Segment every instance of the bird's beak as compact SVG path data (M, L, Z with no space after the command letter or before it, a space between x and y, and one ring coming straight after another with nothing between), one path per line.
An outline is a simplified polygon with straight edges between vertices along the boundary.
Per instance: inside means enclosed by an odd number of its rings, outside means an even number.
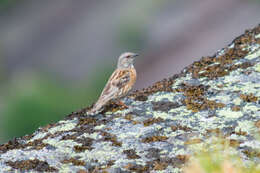
M131 57L135 57L139 56L139 54L135 54Z

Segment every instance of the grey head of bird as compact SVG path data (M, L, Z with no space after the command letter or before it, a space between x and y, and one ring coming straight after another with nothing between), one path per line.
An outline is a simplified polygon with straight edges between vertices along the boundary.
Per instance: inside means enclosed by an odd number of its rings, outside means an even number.
M129 68L133 67L135 57L139 56L138 55L138 54L130 52L126 52L122 54L121 54L118 60L117 68Z

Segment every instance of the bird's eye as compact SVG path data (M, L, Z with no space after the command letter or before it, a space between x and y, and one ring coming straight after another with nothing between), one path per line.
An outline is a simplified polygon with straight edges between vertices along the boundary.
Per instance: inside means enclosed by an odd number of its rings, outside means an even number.
M132 56L129 55L127 56L126 57L126 58L130 58Z

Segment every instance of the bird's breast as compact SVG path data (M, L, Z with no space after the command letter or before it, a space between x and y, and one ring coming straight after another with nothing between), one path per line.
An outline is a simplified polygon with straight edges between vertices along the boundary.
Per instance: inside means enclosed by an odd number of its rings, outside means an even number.
M135 83L136 82L136 78L137 74L135 68L131 68L130 71L130 83L131 89L132 87Z

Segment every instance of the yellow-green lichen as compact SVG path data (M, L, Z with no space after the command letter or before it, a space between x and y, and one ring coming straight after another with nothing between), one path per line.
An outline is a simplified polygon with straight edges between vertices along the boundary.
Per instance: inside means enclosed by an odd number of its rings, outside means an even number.
M229 108L227 109L223 109L218 111L218 115L222 116L226 118L236 119L242 117L243 115L244 114L240 111L233 111Z
M243 111L249 113L253 113L251 112L257 113L255 112L260 111L260 108L258 107L253 103L249 103L247 104L243 107ZM260 115L254 114L250 115L253 117L257 117Z
M164 126L160 125L155 125L155 129L159 131L164 130Z
M229 95L217 95L217 96L210 98L209 101L215 101L220 102L226 104L230 103L231 99Z
M62 131L67 131L71 130L76 127L77 123L78 122L73 121L69 121L71 122L63 123L57 126L50 129L49 130L50 133L54 134L55 132Z
M166 99L169 101L174 102L174 99L173 99L176 94L177 93L168 93L164 92L161 92L157 93L148 97L148 100L151 101L158 102L163 100Z
M238 123L238 126L235 127L235 132L239 132L242 131L247 133L248 134L254 134L252 133L256 132L255 124L256 123L252 122L252 120L243 120L245 121L240 121L236 122Z
M60 148L65 151L66 148L67 150L68 151L72 151L72 150L71 146L78 145L78 143L73 141L74 140L60 140L53 138L47 138L49 139L44 139L43 142L44 143L51 145L55 147Z
M187 73L184 77L181 77L175 80L175 82L172 87L172 89L176 89L180 87L178 86L184 82L182 81L187 81L192 79L192 74L191 73Z
M172 114L170 119L173 120L177 120L181 119L185 116L187 116L191 114L192 112L192 111L187 109L186 106L180 106L180 107L170 110L169 113L173 113L173 116ZM191 116L190 118L192 118Z
M260 38L260 34L259 34L255 36L256 39Z
M235 70L231 72L230 71L230 75L224 76L223 79L224 79L224 83L228 85L231 84L240 82L241 79L240 75L242 70L240 69L236 69L238 70Z
M57 123L63 124L72 123L70 122L77 121L77 118L73 118L72 120L61 120Z
M96 127L93 129L97 130L100 130L105 128L107 126L103 124L102 124L98 126L94 126Z
M245 59L247 59L251 60L260 56L260 49L257 50L250 54L245 57Z
M254 140L252 141L245 141L245 142L241 144L241 147L245 146L253 148L259 151L260 149L260 141L256 141Z
M116 114L125 115L129 113L130 111L131 113L131 107L127 109L118 110L115 112L107 112L104 114L109 115L115 116L114 115Z
M235 105L239 105L243 102L242 101L239 97L236 97L233 101L233 102Z
M138 138L143 135L140 131L140 133L132 132L128 132L126 133L121 133L117 135L117 138L122 140L125 139L132 137L134 138ZM124 142L123 145L124 147Z
M38 133L32 138L28 141L27 142L27 143L32 142L35 140L41 139L45 137L48 133L46 132L42 133L44 132L40 132Z
M243 141L241 140L245 140L248 139L244 136L243 135L231 134L231 136L227 137L229 139L240 140Z
M169 133L173 131L172 130L171 127L165 127L164 130L165 133Z
M102 138L102 136L97 132L93 132L95 133L85 133L78 137L76 137L80 139L83 138L91 138L96 140L100 138Z
M153 114L153 118L161 118L165 120L166 119L171 119L174 117L172 115L166 112L156 111L154 111Z
M61 168L60 166L59 171L60 173L64 173L73 172L71 171L72 169L71 170L72 166L72 164L61 164ZM86 168L82 166L76 166L74 165L73 167L75 167L79 169L85 170Z
M187 149L192 152L195 151L203 149L205 146L205 140L204 142L192 144L190 145L185 145L189 148Z
M175 151L174 154L175 156L180 155L184 155L188 153L186 149L179 149ZM171 153L172 153L172 152L171 151Z
M194 130L198 130L199 132L204 134L205 133L207 132L207 129L213 129L220 128L224 125L223 124L217 123L215 122L221 122L222 118L220 117L212 117L208 119L206 119L202 116L197 115L199 114L199 113L195 116L198 116L196 117L202 121L199 122L199 126L193 127ZM204 120L204 121L201 120L205 119Z
M260 64L257 64L253 67L256 72L260 72Z
M182 171L180 170L182 169L178 168L174 167L176 168L170 169L172 173L180 173Z
M245 94L252 94L252 93L256 95L254 96L260 96L259 87L260 89L260 83L245 82L235 85L229 85L235 82L236 81L231 81L229 82L230 84L226 83L225 82L225 86L222 88L222 92L224 90L230 92L241 92ZM231 77L230 80L232 80Z
M27 159L30 160L32 160L37 159L35 157L31 156Z
M135 163L138 165L139 165L145 166L146 165L146 161L140 158L141 159L135 159ZM129 160L129 161L131 160L127 159L125 160ZM138 154L138 153L137 152L137 154Z

